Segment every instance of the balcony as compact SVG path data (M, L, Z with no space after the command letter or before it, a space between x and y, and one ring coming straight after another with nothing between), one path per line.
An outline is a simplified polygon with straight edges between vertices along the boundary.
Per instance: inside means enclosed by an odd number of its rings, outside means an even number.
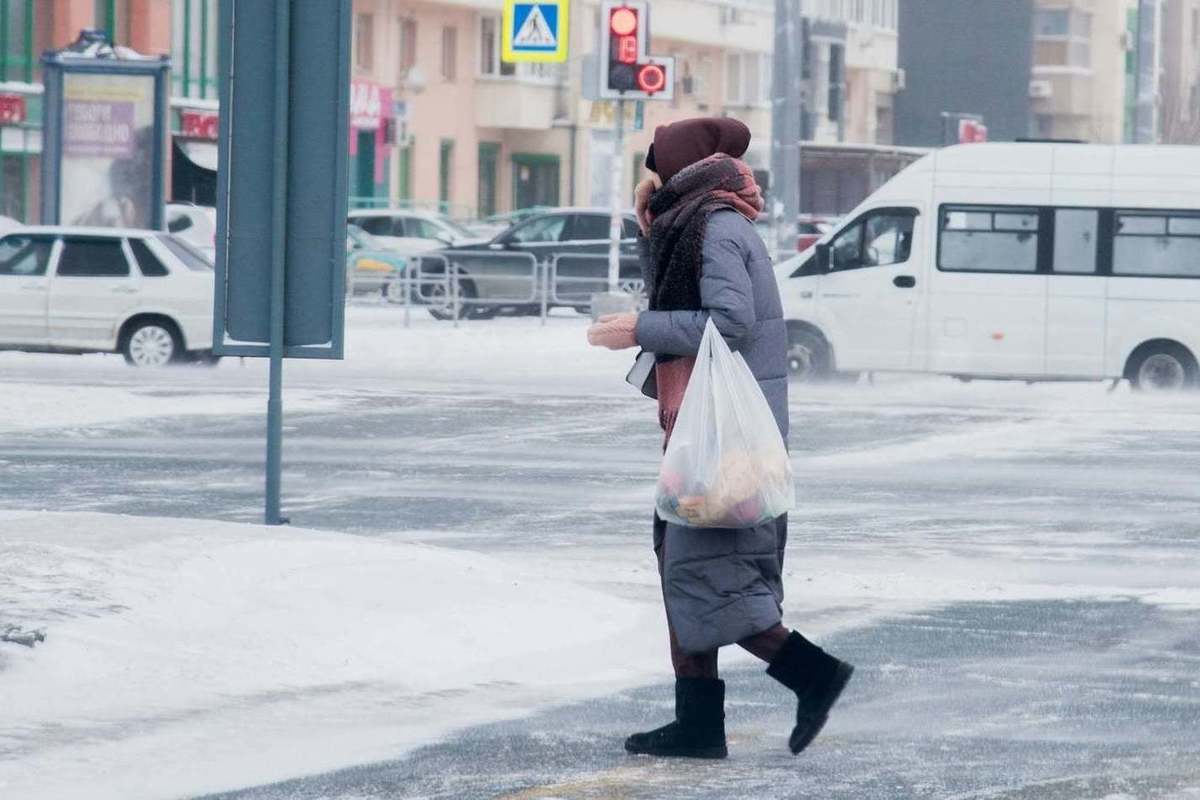
M558 115L559 97L563 89L556 82L525 79L479 77L476 82L475 103L475 118L477 127L486 128L544 130L549 129Z

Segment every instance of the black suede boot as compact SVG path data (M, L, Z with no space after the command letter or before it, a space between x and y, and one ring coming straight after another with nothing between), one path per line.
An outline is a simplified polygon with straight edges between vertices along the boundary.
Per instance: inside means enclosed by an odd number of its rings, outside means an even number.
M799 754L814 740L825 724L830 710L838 699L853 673L854 667L831 656L796 632L792 632L781 650L770 663L767 673L797 694L798 700L797 721L789 739L789 748L793 754Z
M625 749L630 753L669 757L719 759L727 757L727 750L724 726L724 682L718 679L696 678L678 678L676 682L676 721L652 731L632 735L625 741Z

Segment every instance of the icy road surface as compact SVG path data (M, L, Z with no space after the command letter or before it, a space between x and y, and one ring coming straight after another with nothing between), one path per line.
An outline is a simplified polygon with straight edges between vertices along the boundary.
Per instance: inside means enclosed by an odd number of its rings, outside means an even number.
M800 798L1200 798L1200 397L1148 398L1095 385L1033 386L893 378L870 385L797 388L792 395L793 449L801 506L792 518L786 619L854 661L860 669L824 736L799 760L786 755L787 697L746 658L728 653L730 762L699 764L628 759L619 748L624 734L667 721L670 693L647 525L659 438L652 406L620 383L630 356L588 352L579 320L517 321L397 328L393 310L355 307L345 364L289 364L284 506L297 527L325 531L318 545L338 554L305 565L305 531L273 533L282 561L245 561L259 530L234 524L200 537L195 519L256 523L261 513L262 364L138 374L111 358L0 356L7 392L0 400L0 509L35 515L28 532L10 517L0 547L11 569L0 571L0 622L47 628L48 642L31 652L0 644L0 703L23 714L18 725L0 716L0 797L175 797L248 787L246 798ZM249 609L265 593L277 592L279 642L259 641L221 673L200 657L182 666L174 651L155 652L142 638L171 628L176 604L187 601L187 624L219 631L206 609ZM305 590L315 579L327 594L367 569L354 612L383 627L393 613L400 631L420 616L421 664L436 665L439 655L471 668L420 674L420 703L403 700L404 684L414 682L404 640L356 629ZM388 546L419 546L431 569L456 569L450 588L468 595L465 605L391 595L385 571L359 565L414 561ZM555 593L555 580L579 588L571 634L592 657L578 660L540 641L531 600ZM488 632L488 649L507 644L503 676L472 645L472 602L515 626L509 643ZM132 708L101 702L106 687L125 691L118 666L125 652L158 678ZM163 554L140 544L131 565L114 552L125 526L152 543L155 523L175 538ZM103 661L56 662L56 637L72 647L102 646ZM82 512L178 518L137 526ZM517 574L530 593L508 598L504 576ZM291 663L308 646L323 669ZM69 525L38 514L43 510L81 514ZM197 568L182 585L171 577L179 562ZM80 699L44 704L28 692ZM243 569L235 583L203 579ZM540 667L523 679L522 658ZM17 677L25 694L9 706ZM104 529L92 542L76 530Z

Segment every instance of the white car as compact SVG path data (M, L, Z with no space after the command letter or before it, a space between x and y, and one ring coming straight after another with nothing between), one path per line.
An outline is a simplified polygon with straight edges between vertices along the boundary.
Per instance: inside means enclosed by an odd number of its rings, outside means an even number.
M352 211L348 216L348 223L363 229L386 247L406 255L411 255L449 247L453 248L485 243L487 239L477 235L446 217L438 214L407 209L365 209Z
M6 216L0 215L0 235L4 234L23 227L21 222Z
M167 230L183 239L206 255L210 261L215 261L216 211L213 207L176 203L166 205Z
M50 226L31 226L0 237L0 349L61 353L120 352L132 366L154 367L182 361L216 363L212 353L214 278L211 261L180 237L158 231Z

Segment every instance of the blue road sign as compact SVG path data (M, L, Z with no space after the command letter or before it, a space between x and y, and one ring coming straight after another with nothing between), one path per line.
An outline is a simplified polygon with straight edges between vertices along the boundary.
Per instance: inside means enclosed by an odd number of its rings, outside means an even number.
M348 204L348 152L350 0L231 0L221 3L221 120L219 150L216 320L214 327L214 351L220 355L268 357L274 342L272 302L278 292L283 301L281 342L286 357L341 358L343 349L346 215Z
M567 59L569 40L569 0L505 0L502 27L502 59L507 62L561 62Z

